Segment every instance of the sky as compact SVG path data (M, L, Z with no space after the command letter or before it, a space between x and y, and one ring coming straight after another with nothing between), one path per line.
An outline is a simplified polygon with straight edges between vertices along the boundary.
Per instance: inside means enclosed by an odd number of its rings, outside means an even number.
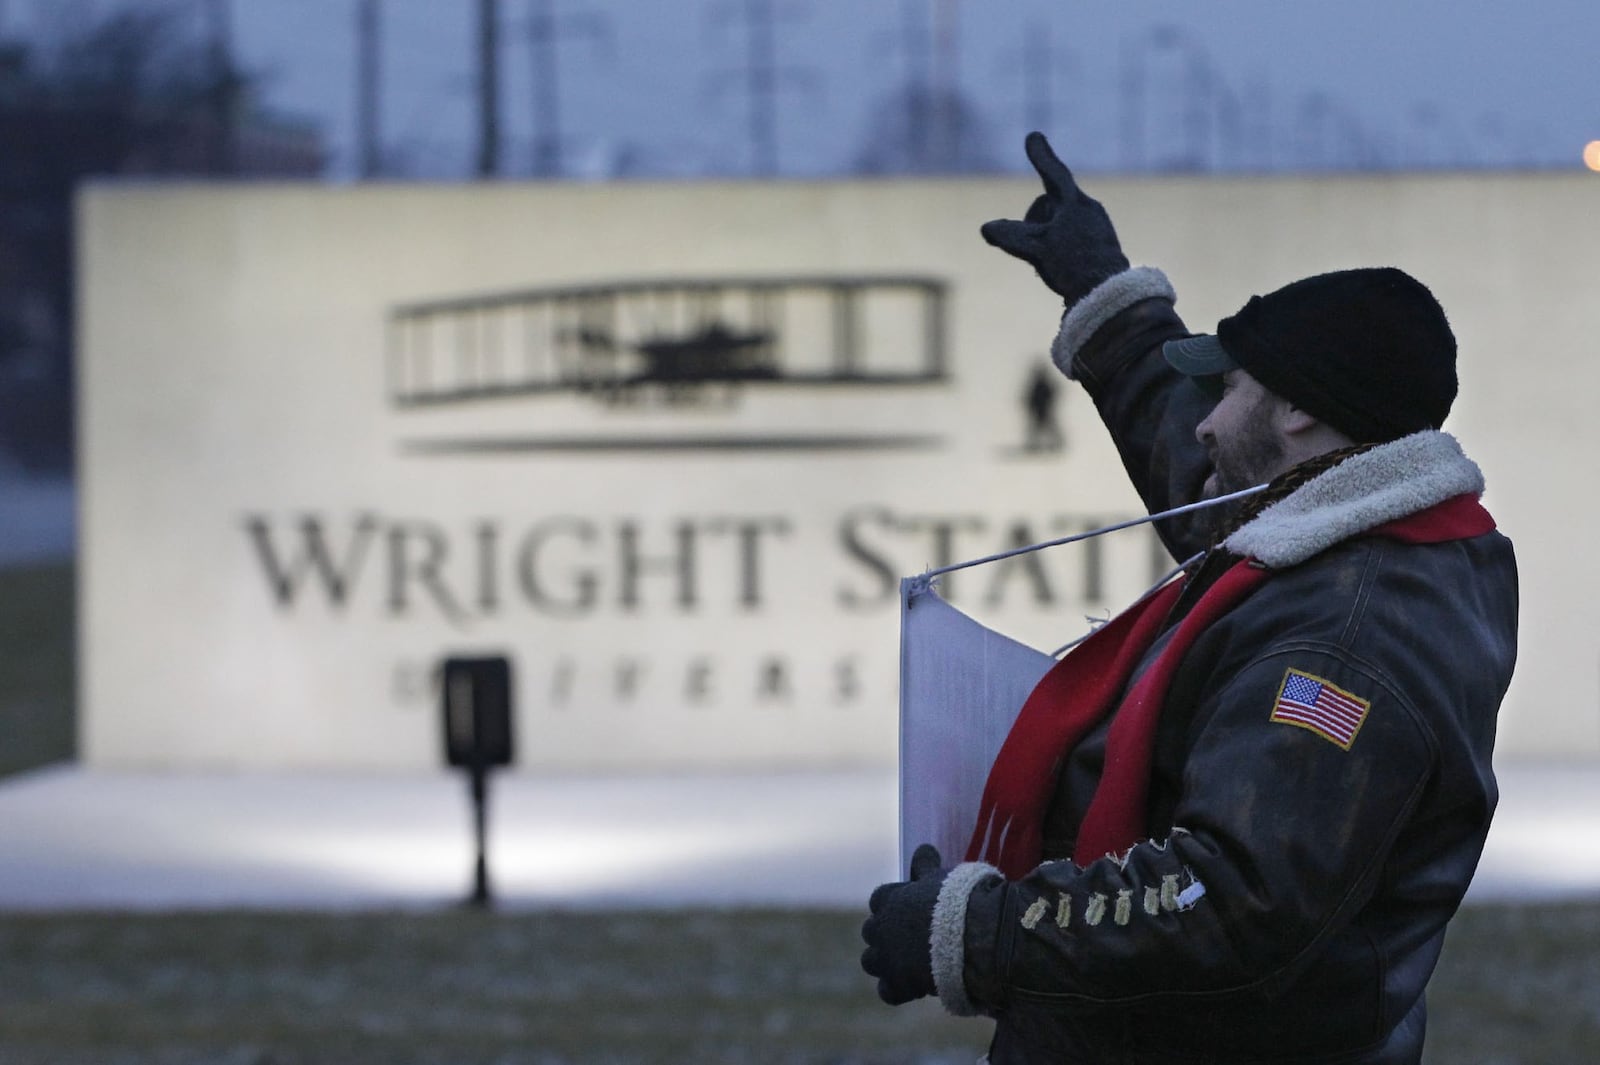
M893 92L921 69L957 87L977 111L992 165L1021 170L1021 135L1041 118L1065 157L1084 171L1130 171L1196 165L1205 169L1277 169L1475 167L1581 167L1584 143L1600 138L1600 84L1594 54L1600 39L1600 5L1591 0L1340 0L1339 4L1253 0L547 0L562 31L557 63L564 161L571 176L599 177L628 168L672 176L749 174L756 166L743 83L747 8L771 4L776 25L778 172L810 178L847 172L864 152ZM380 0L384 67L382 125L386 151L399 171L417 177L470 177L474 154L475 0ZM235 50L245 67L263 74L269 107L320 124L332 150L330 177L356 174L356 0L216 0L230 6ZM504 149L508 177L531 167L532 85L527 28L535 0L501 0ZM120 3L177 8L202 31L207 0L0 0L0 29L24 31L65 2L104 12ZM907 47L913 27L952 26L944 50ZM1028 71L1047 53L1051 58L1048 92L1027 89Z

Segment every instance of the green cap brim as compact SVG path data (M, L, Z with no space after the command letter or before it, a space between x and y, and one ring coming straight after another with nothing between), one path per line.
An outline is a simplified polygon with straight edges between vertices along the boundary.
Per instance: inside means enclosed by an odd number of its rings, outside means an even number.
M1214 377L1238 368L1238 364L1224 349L1216 336L1207 334L1164 342L1162 351L1166 361L1181 373L1193 377Z

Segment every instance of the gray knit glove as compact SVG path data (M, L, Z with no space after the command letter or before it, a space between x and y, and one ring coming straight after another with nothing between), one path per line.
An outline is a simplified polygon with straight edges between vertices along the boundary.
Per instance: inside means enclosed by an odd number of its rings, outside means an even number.
M1045 284L1062 297L1068 310L1104 281L1130 267L1104 206L1080 190L1069 169L1057 158L1044 135L1034 131L1026 136L1025 151L1043 183L1045 192L1033 201L1022 220L995 220L982 225L980 232L986 242L1032 265Z

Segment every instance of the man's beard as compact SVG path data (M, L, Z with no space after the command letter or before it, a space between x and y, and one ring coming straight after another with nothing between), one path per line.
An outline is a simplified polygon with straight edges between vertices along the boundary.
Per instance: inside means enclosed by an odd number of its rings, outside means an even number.
M1264 392L1241 420L1241 431L1226 444L1218 437L1211 453L1213 472L1203 491L1203 498L1215 498L1262 484L1280 472L1285 453L1283 442L1271 427L1272 397Z
M1213 470L1203 489L1203 498L1214 499L1263 484L1280 471L1285 453L1282 442L1270 429L1265 397L1245 423L1251 428L1225 448L1219 446L1212 456ZM1204 514L1211 532L1211 542L1219 542L1235 529L1241 510L1250 500L1240 500L1207 509Z
M1252 430L1228 449L1219 448L1213 459L1214 471L1212 498L1251 488L1270 480L1281 465L1285 452L1281 442L1266 425L1254 421Z

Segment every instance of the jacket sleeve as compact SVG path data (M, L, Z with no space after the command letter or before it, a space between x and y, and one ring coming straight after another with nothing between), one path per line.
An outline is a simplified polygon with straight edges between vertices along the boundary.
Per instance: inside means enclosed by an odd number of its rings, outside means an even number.
M1425 790L1436 759L1435 743L1414 711L1376 669L1335 647L1301 643L1263 653L1196 710L1194 741L1170 835L1080 867L1069 861L1045 862L1019 881L1009 882L988 866L958 865L941 895L934 933L935 980L942 1000L953 1012L1001 1012L1015 999L1103 1006L1143 1003L1157 996L1270 992L1290 981L1373 894L1400 827ZM1298 714L1281 701L1294 674L1319 682L1340 701L1339 714Z
M1175 310L1176 295L1164 274L1151 267L1139 267L1107 280L1066 313L1052 348L1052 359L1068 377L1080 382L1090 394L1117 447L1127 473L1151 514L1198 500L1210 463L1193 432L1213 404L1201 386L1172 369L1160 354L1166 340L1191 335ZM1208 545L1204 515L1192 519L1174 518L1159 523L1157 531L1176 560L1186 559Z

